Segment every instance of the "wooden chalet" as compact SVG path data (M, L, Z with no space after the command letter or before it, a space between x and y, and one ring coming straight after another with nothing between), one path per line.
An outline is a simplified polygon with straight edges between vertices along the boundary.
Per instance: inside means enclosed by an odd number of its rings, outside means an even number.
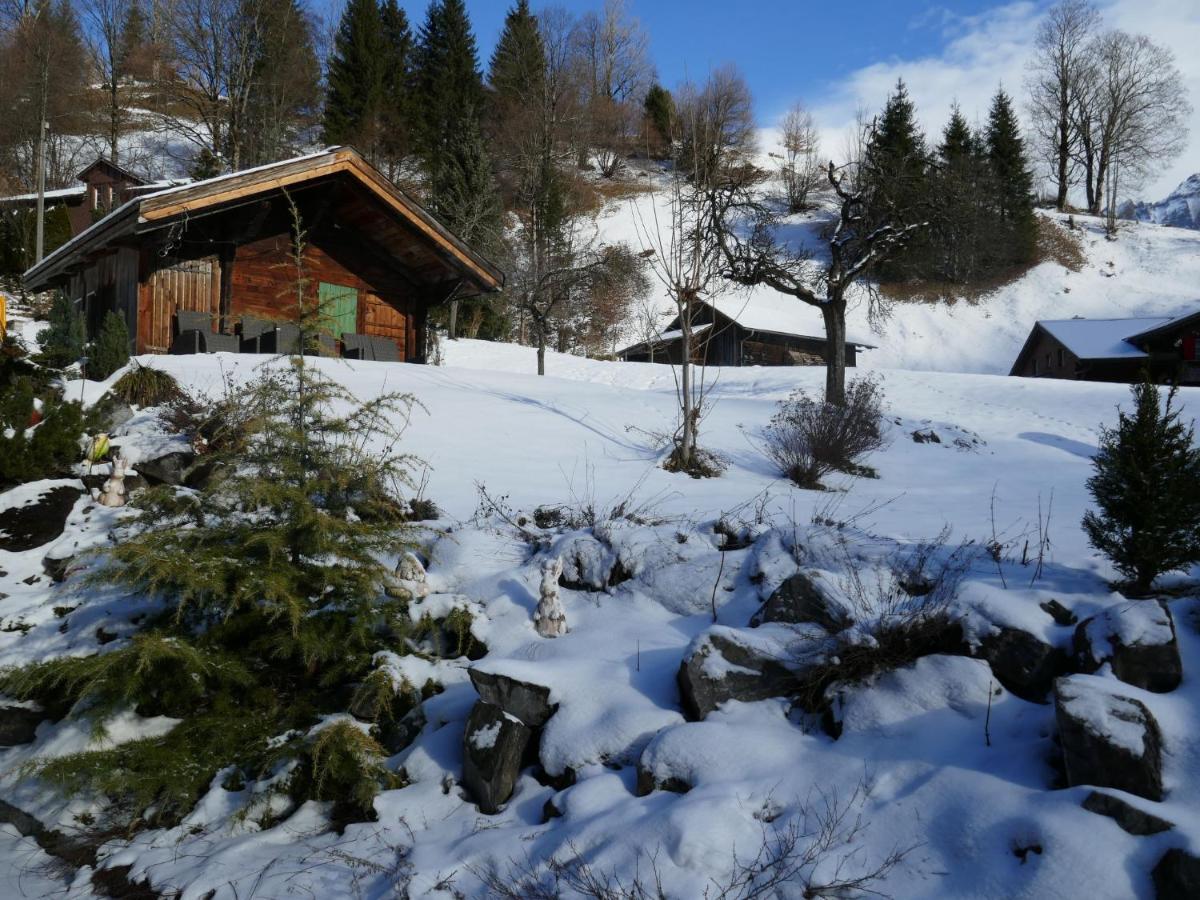
M721 299L698 304L692 316L693 345L692 359L694 363L718 366L771 366L824 365L826 342L821 315L814 309L789 299L784 301L760 295L750 298ZM659 335L620 350L617 357L627 362L654 362L678 364L682 361L682 334L680 317L676 316ZM857 351L874 346L858 340L846 340L846 365L856 367Z
M43 192L46 209L65 205L72 236L78 235L111 211L136 196L182 184L183 180L149 182L104 157L99 157L76 175L79 184ZM31 193L0 198L0 208L16 208L33 210L36 206L37 194Z
M124 315L137 353L167 352L179 327L177 312L205 314L215 336L235 336L247 317L284 323L296 319L296 269L292 257L295 213L304 232L303 269L310 301L337 307L328 322L331 342L351 333L393 340L399 360L424 361L426 311L431 305L501 289L504 273L448 231L351 148L335 147L307 156L132 197L24 273L25 287L33 292L60 288L84 310L92 334L110 309Z
M1127 383L1139 381L1147 374L1157 382L1175 382L1185 385L1200 385L1200 311L1175 317L1143 317L1139 318L1047 320L1036 322L1009 373L1015 376Z

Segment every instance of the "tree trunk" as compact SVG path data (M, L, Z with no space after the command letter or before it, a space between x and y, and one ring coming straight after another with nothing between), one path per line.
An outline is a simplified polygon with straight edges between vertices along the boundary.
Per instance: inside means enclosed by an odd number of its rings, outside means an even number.
M449 307L448 338L453 341L457 336L457 326L458 304L458 300L451 300ZM544 338L540 338L539 347L544 351Z
M1064 212L1067 205L1069 186L1068 182L1070 147L1069 141L1070 129L1069 106L1064 102L1060 115L1060 119L1058 127L1057 170L1057 184L1056 209L1060 212Z
M545 375L545 365L546 343L544 335L539 332L537 350L537 373L540 377Z
M825 401L842 407L845 403L846 334L845 317L845 303L841 297L831 298L822 308L826 334L826 378Z
M692 340L689 308L685 306L681 321L681 347L682 355L680 383L682 424L679 445L677 449L679 468L686 470L691 466L696 440L696 423L695 406L692 388L692 364L691 360Z

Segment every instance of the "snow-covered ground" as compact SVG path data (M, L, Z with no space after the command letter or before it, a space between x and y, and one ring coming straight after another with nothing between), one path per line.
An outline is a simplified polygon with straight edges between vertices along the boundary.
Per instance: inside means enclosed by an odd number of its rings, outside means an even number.
M729 464L720 478L699 480L664 472L654 437L673 422L674 379L665 366L598 362L550 353L547 378L536 377L531 349L461 340L445 346L446 367L322 360L316 363L363 400L387 390L411 391L423 404L406 434L406 447L430 464L427 494L443 509L445 533L426 546L432 604L467 603L477 614L475 633L490 649L482 668L550 684L558 710L542 734L541 759L551 776L574 770L573 786L550 786L525 771L503 813L485 817L459 793L464 722L476 695L461 660L436 663L445 691L425 703L426 726L413 745L390 761L414 782L377 798L379 821L332 834L317 803L265 831L233 814L247 799L215 785L183 825L107 843L101 857L184 897L483 897L480 874L494 866L510 884L545 861L583 855L594 873L646 880L657 872L671 898L702 898L790 823L837 805L862 827L821 857L815 878L869 870L897 848L910 852L874 889L898 897L1150 897L1149 871L1168 846L1200 848L1200 786L1197 600L1172 602L1185 671L1183 687L1167 696L1122 686L1152 711L1164 731L1166 802L1140 804L1177 824L1166 834L1137 838L1080 806L1087 789L1055 789L1053 708L999 692L985 661L933 655L847 695L841 709L844 732L836 741L779 700L727 704L700 722L684 721L675 675L690 644L714 624L743 630L762 600L803 561L836 584L846 575L846 548L865 565L950 527L950 542L999 540L1008 547L1002 569L980 553L966 576L957 601L971 629L1018 622L1062 646L1071 638L1036 607L1054 598L1082 617L1124 601L1105 584L1114 571L1089 548L1079 527L1099 427L1129 395L1125 386L876 368L888 409L890 446L870 458L879 479L833 479L828 492L800 491L776 475L761 449L761 432L779 400L798 387L818 391L823 372L807 368L713 370L713 400L700 439ZM496 517L478 516L479 485L518 512L544 504L636 508L640 516L603 524L604 543L632 577L606 591L562 590L570 634L554 640L538 638L531 624L543 559ZM4 663L94 649L93 629L129 634L130 601L36 579L45 550L0 555L0 621L0 654ZM32 754L82 746L89 738L80 725L42 725L37 744L0 753L0 793L63 817L87 805L54 808L17 770ZM260 361L251 356L146 357L193 389L218 391L226 374L250 378ZM33 884L36 897L64 883L30 844L0 830L1 887ZM636 796L637 762L686 779L692 790ZM551 552L592 560L597 539L585 529L555 536ZM71 540L102 539L110 524L80 504L69 527ZM712 525L720 518L749 528L752 545L722 553ZM1036 554L1040 515L1050 548L1041 577L1019 560L1027 542ZM86 625L64 634L52 607L77 605ZM131 422L130 448L159 441L147 416ZM100 386L74 383L68 393L96 400ZM131 734L171 726L168 720L130 723ZM909 333L897 357L916 357L920 342ZM1019 327L995 309L992 318L1008 335ZM917 429L937 432L942 443L916 443ZM1200 410L1200 390L1184 391L1185 407ZM1144 230L1113 251L1135 254ZM1011 299L1024 315L1035 291ZM1129 286L1151 282L1151 274L1130 273ZM986 352L993 339L979 333L973 346ZM1173 272L1198 265L1180 253ZM562 816L545 819L548 801Z

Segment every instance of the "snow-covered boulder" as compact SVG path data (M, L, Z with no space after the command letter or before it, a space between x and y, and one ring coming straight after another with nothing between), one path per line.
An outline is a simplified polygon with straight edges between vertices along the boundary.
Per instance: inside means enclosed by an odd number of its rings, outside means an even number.
M186 450L177 450L154 458L138 460L135 464L136 470L149 484L179 486L187 484L191 481L190 476L195 465L195 454Z
M478 803L480 811L487 814L496 813L511 796L519 774L523 756L532 731L524 724L497 706L481 700L475 704L467 721L463 742L463 784Z
M822 586L819 576L801 571L790 576L773 592L750 622L755 626L765 623L778 622L790 624L814 623L832 634L843 630L851 625L853 620L849 612L834 594Z
M48 479L21 485L0 495L0 551L21 552L46 545L62 535L68 518L85 488L81 480L75 479Z
M796 632L782 625L769 624L752 630L715 626L698 636L689 647L678 672L678 682L683 709L690 719L702 719L728 700L753 701L791 695L797 686L797 667L790 663L795 657ZM813 629L812 641L820 641L825 635L820 629Z
M1174 848L1167 851L1153 869L1152 874L1156 900L1193 900L1200 895L1200 857L1195 856L1179 848Z
M1083 808L1098 815L1110 818L1123 830L1131 835L1144 836L1160 833L1173 828L1173 823L1137 807L1118 796L1098 791L1091 791L1082 803Z
M498 707L530 728L538 728L544 725L554 713L558 707L550 701L550 687L519 679L505 674L487 671L473 666L469 671L470 678L483 702Z
M1056 715L1068 784L1116 788L1155 801L1163 799L1162 770L1162 738L1158 724L1147 708L1138 700L1112 692L1111 682L1095 676L1074 675L1058 679L1055 684Z
M1079 671L1092 673L1108 662L1116 677L1129 684L1161 694L1174 690L1182 681L1182 664L1172 616L1167 606L1161 601L1141 600L1121 603L1081 622L1075 630L1074 649Z
M1056 677L1067 672L1067 654L1059 648L1049 644L1033 633L1012 627L995 626L992 631L982 637L972 655L987 661L999 682L1019 698L1036 702L1045 702Z
M591 533L571 535L556 545L552 554L562 560L562 571L558 582L568 589L588 591L603 591L624 580L627 576L620 564L619 556L612 547Z

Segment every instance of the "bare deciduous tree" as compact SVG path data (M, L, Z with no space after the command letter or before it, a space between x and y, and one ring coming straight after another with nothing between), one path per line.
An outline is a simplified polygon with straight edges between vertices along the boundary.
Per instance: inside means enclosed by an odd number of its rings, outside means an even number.
M823 171L820 161L820 149L819 136L813 116L803 105L798 103L785 114L780 127L780 143L782 148L780 172L789 213L798 213L808 208L810 194L822 181Z
M729 173L748 168L757 145L752 97L748 86L739 71L730 64L714 70L702 87L686 82L677 93L677 113L675 119L679 132L675 137L679 146L677 162L699 186L710 187L727 178Z
M1079 140L1079 133L1072 115L1072 104L1088 68L1087 56L1089 41L1099 23L1099 14L1090 0L1060 0L1048 13L1039 28L1035 40L1036 53L1031 63L1027 86L1036 142L1056 181L1056 208L1062 212L1066 207L1075 166L1073 156Z
M123 30L133 0L85 0L81 5L85 21L89 52L98 77L105 90L108 155L113 162L119 162L119 139L127 117L127 109L120 92L124 36Z
M1080 109L1087 133L1085 167L1091 179L1089 194L1090 213L1101 213L1107 195L1110 211L1116 204L1115 188L1118 178L1135 184L1179 155L1186 147L1187 129L1186 120L1191 111L1184 83L1171 51L1145 36L1110 30L1093 40L1090 52L1092 62Z
M845 374L846 313L849 290L904 245L926 222L904 223L889 203L886 209L874 209L868 219L866 191L849 183L845 170L828 163L825 177L840 202L839 214L827 242L828 259L817 259L807 248L795 246L778 239L778 216L744 185L732 181L708 193L723 256L723 273L734 282L749 286L764 285L821 310L826 332L826 402L842 406L845 402ZM878 293L868 287L872 318L878 321L887 315ZM859 163L858 185L867 184L872 180L862 167L869 165L869 156ZM749 238L742 238L738 230L749 221L752 228ZM882 224L869 224L882 218Z

